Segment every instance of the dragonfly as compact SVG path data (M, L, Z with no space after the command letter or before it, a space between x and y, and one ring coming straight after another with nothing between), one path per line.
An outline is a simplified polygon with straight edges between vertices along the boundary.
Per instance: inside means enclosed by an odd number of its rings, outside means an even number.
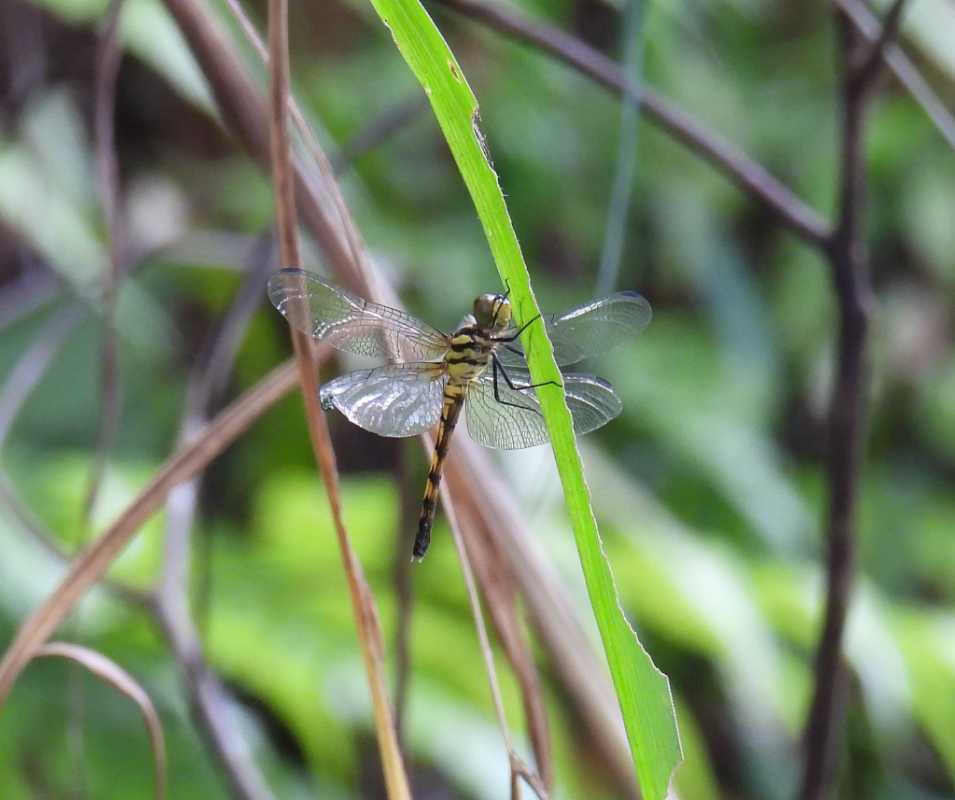
M336 410L362 429L387 437L408 437L437 429L413 550L413 559L421 560L429 547L442 471L452 435L463 409L470 438L491 449L519 449L547 443L548 435L535 389L550 384L564 393L577 435L602 427L621 413L623 403L609 382L594 375L562 371L562 382L532 383L519 335L540 316L516 326L507 293L484 293L475 299L472 310L452 333L443 332L398 309L374 303L334 285L306 270L287 268L274 273L267 284L270 302L295 328L340 351L385 360L385 365L348 372L320 386L320 401L325 410ZM622 291L543 318L558 366L566 367L603 352L639 333L652 319L650 305L638 292Z

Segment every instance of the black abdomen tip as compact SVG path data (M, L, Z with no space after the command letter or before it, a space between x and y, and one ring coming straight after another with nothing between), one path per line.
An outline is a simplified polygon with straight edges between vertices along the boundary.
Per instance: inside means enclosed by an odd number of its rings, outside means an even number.
M421 519L419 523L419 528L415 540L413 548L413 558L418 559L422 559L428 550L431 538L431 530L432 524L430 519Z

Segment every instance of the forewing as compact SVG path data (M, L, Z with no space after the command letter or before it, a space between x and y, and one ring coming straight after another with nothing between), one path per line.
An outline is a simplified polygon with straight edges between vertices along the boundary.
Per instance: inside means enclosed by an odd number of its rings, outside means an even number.
M493 368L470 385L466 397L467 430L473 439L485 446L498 449L518 449L547 443L548 435L535 389L511 389L499 372L497 390L499 399L495 398ZM573 419L575 433L585 434L602 426L620 414L623 404L610 383L594 375L571 373L562 376L566 400ZM516 368L508 368L508 375L516 388L530 384L529 372Z
M393 361L427 361L440 359L448 348L447 336L412 316L393 308L371 302L325 282L317 276L304 270L287 268L274 273L268 283L268 293L272 304L296 328L340 350L360 355L378 357Z
M442 363L412 362L349 372L323 385L320 392L321 403L326 410L337 409L355 424L364 429L383 436L404 437L423 433L436 426L440 418L444 388L447 382L447 374Z
M653 316L649 304L639 293L627 291L618 293L577 306L562 313L544 317L547 333L553 345L555 358L559 366L571 365L589 357L597 355L636 335L645 328ZM524 367L524 355L519 343L515 341L499 348L497 352L499 358L505 366Z

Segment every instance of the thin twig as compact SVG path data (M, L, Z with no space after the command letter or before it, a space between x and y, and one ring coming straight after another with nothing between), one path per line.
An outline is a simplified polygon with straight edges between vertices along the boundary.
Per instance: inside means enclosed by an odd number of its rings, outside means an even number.
M458 507L464 510L460 515L463 530L468 532L468 554L497 634L520 686L528 729L541 781L548 792L552 788L554 778L549 726L539 678L530 649L521 628L517 613L515 580L511 570L496 541L483 530L483 521L480 515L474 513L471 497L465 497Z
M388 139L415 119L430 107L427 97L416 92L414 96L397 102L372 119L341 146L338 152L331 157L330 161L335 174L341 174L347 164L352 163L365 153L373 149L383 141Z
M620 120L618 132L618 150L605 227L604 240L595 291L597 297L609 294L617 285L624 248L628 218L632 202L634 179L637 163L639 120L639 104L623 103L620 109ZM625 74L633 77L635 85L642 84L643 67L644 18L647 11L647 0L626 0L622 30L622 68Z
M83 517L87 522L92 513L118 428L120 407L119 351L115 307L124 249L124 237L119 206L119 183L114 124L116 84L122 53L119 42L118 27L123 0L112 0L106 12L97 55L95 91L95 124L97 179L98 194L110 241L110 262L106 271L103 296L103 339L101 357L101 389L94 461L83 507Z
M863 222L866 198L864 141L864 126L867 103L878 72L868 66L881 64L878 55L889 36L877 37L878 52L867 46L865 58L857 57L866 42L843 12L836 11L841 68L840 107L840 175L837 222L827 249L839 313L836 367L829 408L828 456L826 466L828 486L826 588L825 614L814 664L814 692L804 731L805 758L800 789L801 800L819 800L831 794L836 763L842 747L846 674L842 660L843 635L853 587L856 556L855 521L867 406L865 402L868 323L871 305L868 259L863 240ZM885 25L896 31L901 3L895 4Z
M154 602L152 606L153 615L170 647L174 658L184 672L184 683L187 689L190 708L197 727L207 741L223 771L232 796L244 800L272 800L272 795L254 761L243 738L236 733L238 721L230 707L231 702L223 686L207 664L202 654L199 638L187 610L176 607L170 602ZM181 593L175 593L175 599L182 598Z
M53 360L66 342L67 338L84 316L84 309L78 305L67 309L54 311L51 319L44 330L39 334L16 362L0 392L0 450L2 450L11 429L21 409L38 383L46 373Z
M343 518L336 460L325 418L318 400L318 377L314 357L315 344L307 334L291 328L311 443L323 479L351 597L359 642L370 690L378 743L388 795L393 800L403 800L411 795L395 731L392 712L384 680L384 648L376 606L359 561L352 548ZM272 172L276 202L277 229L282 265L300 266L297 240L294 186L295 178L290 159L288 129L289 83L287 0L269 0L269 62L271 76L270 133ZM349 240L352 258L357 257L353 240Z
M396 603L394 649L394 686L395 724L400 743L403 743L404 720L408 693L410 662L410 639L414 597L411 580L412 563L408 557L414 538L413 524L420 506L420 494L416 480L412 482L407 449L403 447L398 450L398 461L396 475L399 499L392 572Z
M515 750L507 721L495 667L493 654L483 617L483 613L468 554L448 487L445 483L440 489L443 508L451 530L476 628L481 651L498 722L507 752L511 774L511 792L512 800L519 800L520 783L516 776L524 778L541 800L547 800L548 794L539 776L528 768L520 758Z
M867 85L874 80L883 60L887 45L896 37L901 23L902 13L907 0L895 0L886 15L882 23L880 33L863 54L858 66L853 66L853 79L860 84Z
M6 285L0 295L0 332L56 300L62 288L62 282L47 270L40 271L31 269L15 281Z
M264 778L248 755L248 750L235 726L227 721L227 693L205 662L201 642L189 601L189 582L192 531L202 476L201 470L191 479L174 488L167 498L166 531L162 576L153 596L151 609L180 669L193 717L234 795L248 800L271 797ZM241 338L252 315L259 305L273 257L272 237L262 236L254 249L245 279L215 335L211 337L194 366L188 386L178 445L184 446L206 424L212 403L230 373Z
M955 150L955 118L931 87L902 49L895 43L888 40L882 48L883 58L897 79L921 107L935 127L951 148ZM883 29L876 15L863 3L858 0L834 0L835 4L846 13L856 28L870 41L875 41Z
M546 800L550 796L539 775L526 764L513 750L510 755L509 765L512 777L511 800L520 800L521 796L520 790L521 782L526 783L540 800Z
M276 215L276 222L281 264L294 267L300 266L297 233L297 216L295 204L294 181L290 160L288 120L289 76L287 14L287 2L283 0L269 0L269 49L271 117L270 138L272 173L274 188ZM313 384L302 388L304 393L311 394Z
M635 86L613 61L580 40L552 26L533 21L513 8L478 0L436 0L441 4L520 41L527 43L557 58L629 102L640 106L645 114L693 153L708 161L747 194L760 202L797 236L815 247L823 247L828 233L828 226L818 214L764 168L728 141L705 127L680 108L645 86Z

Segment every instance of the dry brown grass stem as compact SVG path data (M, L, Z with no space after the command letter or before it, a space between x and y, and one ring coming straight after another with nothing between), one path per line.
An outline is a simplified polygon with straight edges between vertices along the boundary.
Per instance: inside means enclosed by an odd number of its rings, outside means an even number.
M395 728L384 676L384 646L375 602L359 561L351 545L343 518L336 460L325 418L318 399L318 376L314 360L314 344L309 336L290 327L293 341L312 448L323 478L349 589L356 623L356 629L370 690L377 737L388 796L394 800L403 800L411 796ZM288 132L289 78L287 0L269 0L269 60L271 77L270 132L273 183L275 192L277 227L281 258L284 266L300 266L297 239L294 182ZM304 316L309 312L306 307L298 312Z

